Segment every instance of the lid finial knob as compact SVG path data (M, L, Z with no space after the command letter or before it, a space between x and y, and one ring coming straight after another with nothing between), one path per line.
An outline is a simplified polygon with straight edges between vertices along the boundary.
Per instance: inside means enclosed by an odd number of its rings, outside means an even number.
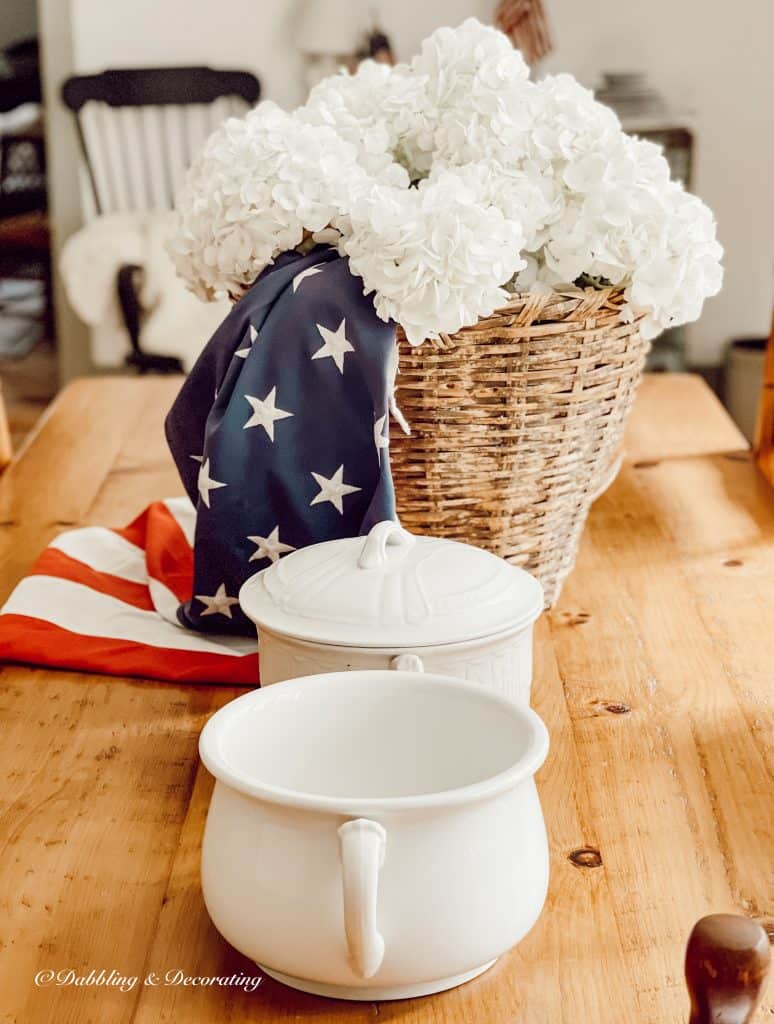
M370 569L377 568L385 564L387 557L386 549L388 545L410 547L415 541L414 536L402 528L398 522L391 520L385 520L374 525L366 537L361 554L358 560L358 566L362 569Z

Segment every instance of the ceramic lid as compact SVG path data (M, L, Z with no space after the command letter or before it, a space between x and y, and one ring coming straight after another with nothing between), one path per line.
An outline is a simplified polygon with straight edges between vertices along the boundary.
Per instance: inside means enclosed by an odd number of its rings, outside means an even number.
M412 535L390 520L375 525L368 536L330 541L294 551L247 581L238 595L245 614L259 626L293 637L319 643L364 647L426 646L462 642L525 626L537 619L544 605L541 584L528 573L477 547L444 539Z

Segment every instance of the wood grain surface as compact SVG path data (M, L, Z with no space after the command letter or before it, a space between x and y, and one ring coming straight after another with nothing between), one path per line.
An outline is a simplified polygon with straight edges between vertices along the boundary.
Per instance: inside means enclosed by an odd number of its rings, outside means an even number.
M537 780L551 838L552 874L548 906L531 934L487 974L454 991L414 1001L350 1004L297 994L266 978L251 995L239 989L143 984L144 978L178 969L188 976L259 972L220 938L206 916L198 883L199 846L212 782L196 757L197 736L207 716L238 693L235 688L173 685L4 666L0 673L0 965L0 1021L17 1024L136 1024L303 1021L400 1021L406 1024L683 1024L689 1015L682 974L686 939L696 919L710 912L742 912L774 929L772 764L771 611L774 595L774 492L757 473L742 438L697 377L647 379L627 435L627 458L615 485L594 505L577 564L557 608L536 627L534 705L549 727L553 748ZM182 492L161 434L161 422L179 383L168 379L76 381L58 399L21 455L0 478L0 598L4 598L48 541L62 529L83 524L121 525L150 501ZM102 970L140 979L132 988L35 985L36 972L70 969L82 975ZM755 1020L772 1019L774 995L770 990Z
M630 420L626 434L626 453L630 461L711 454L748 448L748 441L726 412L719 400L700 376L686 373L648 374L643 379L638 390L636 408Z

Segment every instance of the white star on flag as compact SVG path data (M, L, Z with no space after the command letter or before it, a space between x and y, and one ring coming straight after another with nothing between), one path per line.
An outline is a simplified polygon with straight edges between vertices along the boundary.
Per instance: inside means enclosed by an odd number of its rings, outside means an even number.
M343 365L345 354L355 349L345 337L345 319L343 319L335 332L318 324L316 326L324 342L323 346L314 353L311 358L315 360L329 357L333 359L338 371L343 374Z
M258 336L257 331L252 324L249 327L250 346L240 349L235 352L236 356L242 359L246 359L250 352L252 346L255 342Z
M237 598L227 596L225 584L223 583L218 588L214 596L199 595L195 595L196 600L202 602L205 606L205 610L201 612L201 617L217 614L221 614L230 619L232 618L231 606L239 603Z
M270 559L272 563L276 562L283 553L289 552L296 549L292 546L281 542L279 538L279 529L276 525L268 537L256 536L249 536L248 540L256 544L256 550L249 558L249 562L265 559Z
M321 263L307 268L296 275L293 279L293 292L295 293L304 279L320 273L324 264Z
M379 461L381 464L381 450L389 448L389 435L384 435L384 426L388 416L385 414L374 422L374 441Z
M210 491L227 486L225 483L214 480L210 475L210 461L208 457L202 464L199 471L197 485L201 499L208 508L210 507Z
M339 513L343 515L343 496L360 491L360 487L349 485L343 482L343 465L341 465L330 479L314 472L310 473L320 488L320 492L311 500L310 505L326 502L332 503Z
M244 425L243 429L259 426L264 428L270 440L274 442L274 427L275 421L291 417L293 413L281 409L276 406L276 387L274 387L263 400L249 395L244 396L253 409L253 413Z

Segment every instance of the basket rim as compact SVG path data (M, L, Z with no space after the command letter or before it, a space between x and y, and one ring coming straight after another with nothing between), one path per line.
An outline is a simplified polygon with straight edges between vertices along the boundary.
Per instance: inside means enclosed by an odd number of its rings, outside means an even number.
M579 332L588 329L588 321L599 315L605 314L614 318L620 323L635 327L647 314L632 310L624 316L622 310L627 303L624 286L608 286L603 288L568 286L544 292L514 292L505 304L454 332L438 332L437 337L429 336L411 348L417 348L427 343L437 348L453 347L453 339L459 335L490 331L494 332L506 326L528 328L541 324L577 322ZM402 327L398 322L397 327L398 339L407 341Z

